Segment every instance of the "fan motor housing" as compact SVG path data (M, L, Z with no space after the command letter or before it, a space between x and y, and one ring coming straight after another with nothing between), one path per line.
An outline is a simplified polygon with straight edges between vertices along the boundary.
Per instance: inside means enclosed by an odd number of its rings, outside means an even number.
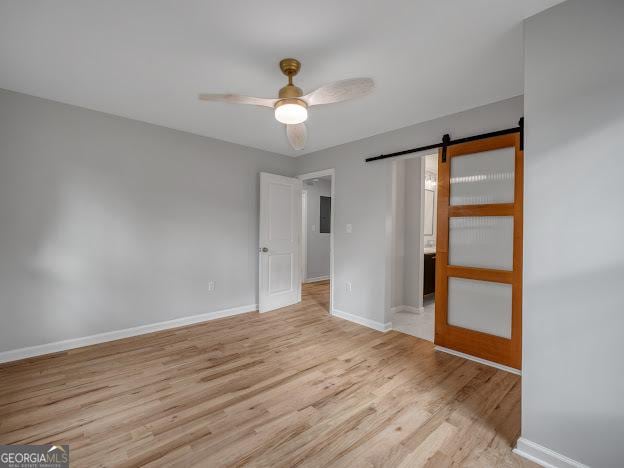
M297 98L302 96L303 94L302 89L292 84L288 84L280 89L279 92L279 98Z
M303 107L307 109L308 107L307 103L304 101L300 99L296 98L284 98L276 102L274 108L276 109L281 106L287 104L296 104Z

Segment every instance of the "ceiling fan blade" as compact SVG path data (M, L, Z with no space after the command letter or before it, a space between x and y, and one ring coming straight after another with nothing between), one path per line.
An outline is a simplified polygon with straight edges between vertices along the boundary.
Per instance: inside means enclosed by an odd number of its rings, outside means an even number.
M338 81L322 86L302 97L308 104L309 106L327 104L339 102L367 95L374 89L374 81L370 78L355 78Z
M288 139L293 149L298 150L302 150L305 146L306 141L307 137L307 129L305 123L299 123L301 124L287 125L286 124L286 128Z
M237 104L246 104L273 108L278 99L263 98L244 96L233 94L201 94L198 96L200 100L222 102Z

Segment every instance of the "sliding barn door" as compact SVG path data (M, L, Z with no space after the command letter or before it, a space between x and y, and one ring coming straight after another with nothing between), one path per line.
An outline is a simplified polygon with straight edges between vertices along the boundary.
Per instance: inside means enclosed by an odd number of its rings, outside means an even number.
M449 146L446 151L446 162L439 153L439 181L435 313L435 344L514 368L521 369L521 332L523 189L523 153L520 148L520 135L515 133Z

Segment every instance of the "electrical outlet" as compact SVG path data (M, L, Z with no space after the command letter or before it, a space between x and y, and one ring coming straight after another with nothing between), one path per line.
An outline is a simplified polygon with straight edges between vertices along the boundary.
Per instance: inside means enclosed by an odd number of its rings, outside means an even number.
M347 281L345 285L346 292L349 292L349 294L352 290L352 283L349 281Z
M215 282L213 281L209 281L208 284L208 291L214 291L215 289Z
M346 224L346 233L352 233L352 224Z

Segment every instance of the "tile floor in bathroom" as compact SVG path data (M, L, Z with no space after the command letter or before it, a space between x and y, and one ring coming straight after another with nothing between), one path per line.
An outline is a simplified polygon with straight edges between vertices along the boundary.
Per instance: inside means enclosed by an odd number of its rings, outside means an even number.
M393 314L392 322L392 326L394 330L433 342L434 332L434 310L435 306L434 299L434 293L424 297L423 306L423 310L420 314L408 311L398 311Z

